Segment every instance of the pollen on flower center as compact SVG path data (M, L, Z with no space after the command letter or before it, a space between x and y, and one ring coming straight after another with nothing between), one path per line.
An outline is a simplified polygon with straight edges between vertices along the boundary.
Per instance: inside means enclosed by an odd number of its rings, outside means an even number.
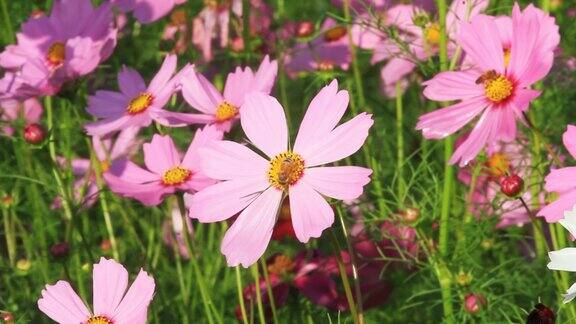
M502 75L495 74L488 77L484 80L485 96L490 100L495 103L501 102L507 99L512 95L514 88L514 84L509 79Z
M105 160L101 160L103 161L100 161L100 166L101 172L105 172L109 170L110 169L110 165L109 161Z
M86 324L113 324L113 321L107 317L105 316L92 316L87 320Z
M149 108L149 107L152 103L154 98L151 94L143 92L138 95L131 100L126 109L129 114L138 114L144 111Z
M283 190L294 184L302 177L304 170L304 161L301 156L293 152L288 151L279 154L270 161L270 166L268 172L268 179L272 186L278 189Z
M325 41L330 42L334 42L339 40L344 37L347 33L347 31L345 27L341 26L337 26L332 28L325 31L324 36Z
M428 27L426 28L425 33L425 39L428 44L435 46L439 44L440 40L440 27L438 23L433 23Z
M65 44L61 42L55 42L50 46L48 50L47 57L46 57L49 64L53 66L58 66L62 64L64 62L65 58Z
M216 110L216 120L219 122L223 122L233 118L238 114L238 108L235 106L225 101L220 104L219 105Z
M189 180L192 174L190 170L187 169L180 166L176 166L166 171L162 177L162 184L169 186L173 186L181 184Z

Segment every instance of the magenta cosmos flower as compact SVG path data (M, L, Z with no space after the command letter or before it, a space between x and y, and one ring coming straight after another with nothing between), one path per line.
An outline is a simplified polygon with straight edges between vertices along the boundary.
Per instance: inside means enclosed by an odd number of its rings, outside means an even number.
M112 191L122 196L133 198L146 205L152 206L160 204L165 196L179 190L189 192L194 192L202 189L214 183L212 179L205 176L199 165L198 149L210 141L222 139L222 133L214 127L209 126L197 131L183 159L169 136L154 135L152 141L143 145L144 159L147 170L140 167L127 159L118 160L111 165L109 171L105 173L104 177Z
M141 269L135 280L127 291L129 277L126 268L117 261L101 258L99 263L93 265L93 311L92 313L67 281L59 281L53 285L47 285L42 291L42 296L38 301L38 306L41 311L58 323L121 324L146 323L148 306L153 298L155 287L154 279L148 273Z
M31 18L22 25L22 31L17 34L17 44L8 46L0 55L0 66L12 71L18 71L17 75L21 83L38 88L39 94L54 94L63 82L85 75L93 71L99 64L110 56L116 44L117 31L113 23L113 15L110 4L106 3L94 8L90 0L56 0L54 4L51 15ZM29 63L33 67L26 67ZM29 84L36 80L36 84Z
M187 0L111 0L111 2L119 7L124 12L133 12L134 17L140 22L144 24L148 24L158 20L165 16L177 5L185 3Z
M245 146L231 141L212 142L200 151L202 170L210 177L222 181L186 198L190 211L190 216L204 222L213 222L225 220L240 212L239 216L225 235L221 247L229 266L241 265L248 267L262 256L270 240L283 198L289 196L292 223L297 237L301 242L308 242L310 238L317 237L333 223L334 211L323 196L339 199L354 199L362 194L363 188L370 180L371 169L353 166L323 167L323 165L345 158L356 152L363 144L373 123L371 115L363 113L336 128L338 122L346 111L349 100L348 91L338 91L338 84L335 79L330 85L322 89L312 101L302 122L293 148L288 146L288 131L283 108L275 98L259 93L248 96L242 108L241 125L250 142L267 157L261 156Z
M188 117L182 117L182 121L190 123L205 123L216 124L218 128L226 132L229 131L233 124L237 119L247 94L254 92L269 94L274 86L278 68L277 61L271 61L266 55L255 74L250 67L243 68L237 67L235 72L228 74L224 90L222 94L201 74L192 69L183 74L181 80L183 97L190 106L203 113L199 115L195 114L188 114Z
M431 80L425 82L424 95L430 99L440 101L461 100L457 104L420 116L416 129L421 130L426 139L438 139L446 137L462 128L477 116L482 115L466 140L458 148L450 159L450 163L460 162L461 166L465 165L477 156L484 147L499 140L510 141L516 137L516 119L523 120L523 114L528 108L530 102L539 96L540 92L529 88L533 84L543 78L549 71L553 62L553 49L558 44L553 41L559 39L557 26L553 24L553 19L530 5L522 12L516 3L513 12L512 19L511 42L508 48L503 41L504 37L500 33L495 18L483 15L476 16L470 23L462 23L460 27L459 41L466 54L475 67L463 71L439 73Z
M104 90L99 90L94 95L89 97L87 112L102 120L86 124L85 129L89 135L103 136L110 133L118 131L131 126L145 127L150 125L153 120L163 125L175 127L184 125L179 118L188 114L172 112L163 109L173 94L178 90L179 74L174 75L178 58L174 55L167 55L160 69L147 87L138 71L125 67L118 75L119 92ZM185 66L184 70L189 69Z
M545 180L545 191L558 194L560 197L549 204L538 212L538 216L544 216L547 222L556 222L564 218L564 212L573 210L576 204L576 187L575 183L576 175L576 167L566 167L550 171ZM566 131L563 135L563 141L564 145L572 157L576 159L576 126L569 124Z

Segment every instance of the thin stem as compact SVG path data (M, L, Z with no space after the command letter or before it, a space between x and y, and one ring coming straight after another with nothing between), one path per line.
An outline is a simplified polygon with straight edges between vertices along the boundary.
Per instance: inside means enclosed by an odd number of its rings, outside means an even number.
M260 322L262 324L266 324L266 322L263 305L260 287L260 283L258 267L257 263L255 263L255 264L251 266L251 270L255 283L255 289L257 301L257 306Z
M273 320L273 323L278 323L277 313L276 308L273 290L268 272L267 266L265 261L262 257L260 260L262 268L262 270L265 281L268 297L268 298L271 308Z
M251 57L250 34L249 21L250 23L250 0L242 0L242 19L243 21L242 34L244 46L244 51L246 59L246 62L249 62Z
M360 324L361 322L359 317L354 299L349 281L348 275L341 255L342 250L338 241L332 229L329 230L332 243L332 245L337 262L339 270L345 293L350 310L353 320L355 324Z
M248 319L246 311L245 303L243 293L242 280L241 278L240 267L236 265L235 270L236 280L237 290L242 318L244 324L248 324Z
M400 199L400 204L403 209L405 190L405 181L403 172L404 158L404 149L403 124L403 101L401 83L397 81L396 86L396 118L397 140L397 159L398 189L398 196Z
M9 261L11 267L15 267L16 252L15 237L14 228L10 219L10 213L7 207L2 208L4 228L6 239L6 245L8 253Z
M14 42L14 33L7 5L6 0L0 0L0 7L2 11L2 14L5 25L6 31L5 29L4 35L6 44L9 44Z
M354 280L354 284L356 301L359 323L364 323L363 310L363 304L362 293L360 287L360 281L358 273L358 269L355 255L354 250L350 241L349 236L344 219L341 206L337 206L337 213L342 230L345 240L348 252L350 256L350 260L352 269L352 275Z
M361 73L359 68L358 63L356 52L356 48L354 44L351 29L350 0L344 0L343 3L344 18L346 21L346 26L348 39L348 43L351 56L351 60L356 90L358 94L360 108L367 111L370 111L369 107L367 107L364 92L364 90Z

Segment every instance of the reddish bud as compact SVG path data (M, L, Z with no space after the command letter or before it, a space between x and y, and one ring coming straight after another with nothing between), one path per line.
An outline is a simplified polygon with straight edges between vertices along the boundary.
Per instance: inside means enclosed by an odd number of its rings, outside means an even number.
M514 197L521 193L523 189L524 185L524 181L519 175L513 174L514 175L504 176L500 178L500 184L502 193L509 197Z
M55 244L50 248L50 252L52 256L56 259L63 259L67 257L69 253L70 247L69 249L69 244L66 242L62 242L60 243Z
M482 308L486 306L487 302L485 297L483 295L479 294L470 293L465 296L464 305L464 307L467 312L471 314L475 314L479 312Z
M38 124L34 123L34 124L27 125L24 129L24 137L25 141L31 144L38 144L42 142L44 140L45 136L45 132L43 128Z
M299 37L306 37L311 36L314 31L315 28L313 23L309 21L302 21L297 24L296 29L296 36Z
M555 324L555 315L553 311L542 303L538 303L528 316L526 322L528 324Z
M111 248L111 241L107 239L105 239L101 242L100 247L103 252L109 252Z
M242 38L240 37L236 37L232 39L230 43L231 50L238 53L244 51L244 42Z
M8 312L1 312L0 310L0 319L6 323L13 323L14 321L14 317L12 313Z

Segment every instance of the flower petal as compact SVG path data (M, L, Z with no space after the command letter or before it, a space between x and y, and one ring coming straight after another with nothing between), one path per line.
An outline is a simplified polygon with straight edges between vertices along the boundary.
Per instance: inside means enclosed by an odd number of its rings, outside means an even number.
M576 166L574 167L567 167L558 169L554 169L546 176L545 181L545 190L549 192L557 192L562 193L576 188Z
M244 131L250 141L259 149L271 158L287 150L288 140L288 132L286 120L283 108L280 104L274 97L260 93L253 93L245 98L245 102L241 109L241 124Z
M149 85L147 90L154 96L156 96L162 92L167 85L169 85L171 79L176 69L177 61L177 55L167 55L164 60L160 69L151 81Z
M312 145L306 146L304 151L296 151L304 158L306 167L310 167L324 164L340 160L353 154L359 150L364 143L368 135L368 131L374 122L371 114L361 113L349 121L337 127L329 134L318 140Z
M180 154L175 146L171 137L167 135L162 136L162 135L155 134L153 137L151 142L143 144L144 158L146 166L149 170L157 174L162 175L170 168L180 165L181 157L180 159Z
M45 289L42 290L42 296L38 301L38 306L40 310L56 322L66 324L73 324L84 323L90 316L90 312L84 303L72 288L68 282L64 281L59 281L53 285L46 285Z
M459 41L467 55L472 59L472 61L484 71L494 70L499 73L504 73L504 53L501 40L499 36L499 32L493 17L482 15L478 15L472 19L471 23L462 22L460 26L460 33L458 36Z
M563 218L564 213L573 209L576 203L576 190L572 190L563 194L561 194L559 198L549 204L538 212L538 216L543 216L549 224L550 223L555 222Z
M565 147L571 155L572 157L576 159L576 126L572 125L568 125L566 130L563 135L562 140L563 138L563 143Z
M299 152L303 152L309 147L324 139L336 126L344 114L348 106L349 100L348 92L344 90L338 92L338 84L337 80L333 80L330 84L324 87L313 99L308 107L299 129L294 146L294 151Z
M332 208L324 198L309 185L305 182L301 181L289 188L290 209L292 221L295 233L300 242L307 243L311 237L317 238L320 237L323 231L331 226L334 220L334 213Z
M181 79L182 87L182 93L185 100L189 105L198 110L207 114L215 114L218 105L224 100L218 91L203 75L195 71L194 66L188 72L183 75Z
M332 198L344 200L352 200L358 198L363 192L363 186L370 182L371 169L354 166L339 166L337 167L325 167L307 168L302 179L306 183L321 194Z
M146 323L141 321L146 319L147 310L150 303L153 298L155 287L154 279L145 271L141 269L138 275L112 316L112 320L116 323L120 324L123 323Z
M111 316L119 305L126 290L128 283L128 273L124 266L111 259L109 260L101 257L100 262L94 265L93 270L93 298L94 314L99 315L106 315Z
M121 116L125 114L126 110L129 100L124 94L112 91L100 90L96 91L95 95L88 97L88 103L87 112L92 115L99 118L116 117Z
M234 223L226 233L221 244L221 251L226 257L228 266L236 266L240 264L246 268L256 262L264 253L267 247L271 237L282 197L282 191L276 189L271 187L265 191L248 206L239 216Z
M188 148L182 161L182 165L187 168L196 170L196 171L200 170L200 158L199 149L205 147L214 141L215 142L222 140L223 132L216 127L212 125L208 125L202 129L198 129L195 134Z
M565 248L556 251L552 251L548 253L550 260L547 267L552 270L558 270L576 272L576 248Z
M123 66L121 71L118 74L118 83L119 87L123 94L130 99L134 98L141 93L146 91L146 85L143 79L139 73L134 69Z
M205 174L215 179L222 180L228 180L242 178L260 178L265 176L269 165L268 161L245 146L231 141L218 141L211 143L200 150L200 154L202 169Z
M224 220L233 216L248 206L263 191L271 185L264 176L260 178L255 178L232 180L221 182L204 189L191 196L187 202L190 217L196 218L201 222L215 222Z
M462 71L454 71L442 72L438 74L431 79L422 84L425 85L424 94L428 99L439 101L464 100L484 96L484 89L482 85L475 82L480 75L480 72L475 70L466 70Z

